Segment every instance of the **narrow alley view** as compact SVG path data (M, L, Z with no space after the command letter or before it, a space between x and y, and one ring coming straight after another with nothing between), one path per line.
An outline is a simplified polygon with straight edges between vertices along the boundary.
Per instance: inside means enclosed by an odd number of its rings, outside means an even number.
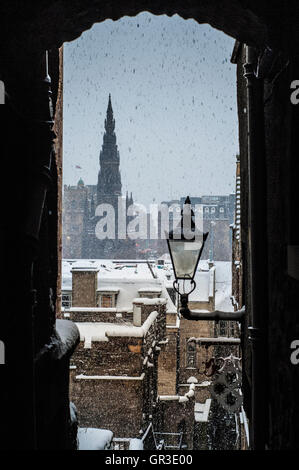
M236 53L233 40L223 33L191 20L143 13L135 17L96 24L75 41L64 45L62 242L61 293L61 318L76 323L80 334L80 341L71 359L70 370L71 417L74 427L78 426L78 450L176 450L244 450L249 448L248 424L241 391L242 377L241 334L244 298L242 293L243 279L241 248L241 207L236 80L236 70L230 60ZM185 236L185 213L190 215L192 238ZM183 231L179 241L174 235L177 226Z

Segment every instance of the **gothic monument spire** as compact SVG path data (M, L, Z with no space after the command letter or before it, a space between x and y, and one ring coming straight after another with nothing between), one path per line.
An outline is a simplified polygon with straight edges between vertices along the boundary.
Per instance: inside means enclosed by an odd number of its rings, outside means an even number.
M97 204L106 203L113 203L111 198L121 196L121 188L122 188L120 171L119 168L120 160L118 148L116 143L115 126L115 120L113 115L113 111L111 99L111 95L109 94L108 104L105 122L105 132L103 138L102 150L101 150L99 159L100 169L98 176L97 195Z

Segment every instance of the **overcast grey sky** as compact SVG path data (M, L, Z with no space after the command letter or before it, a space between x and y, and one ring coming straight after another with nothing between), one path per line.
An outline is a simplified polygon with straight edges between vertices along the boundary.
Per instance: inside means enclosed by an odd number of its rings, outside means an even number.
M233 39L207 25L199 25L193 20L184 20L180 17L154 16L148 13L143 13L133 18L125 17L116 22L109 20L96 25L73 42L64 45L64 183L74 185L81 176L86 184L96 184L99 167L99 160L109 93L111 93L116 127L117 142L119 149L123 192L132 191L136 202L148 204L154 200L158 202L178 198L185 195L198 196L205 194L228 194L235 191L235 156L238 151L236 96L236 69L230 62L233 46ZM79 165L83 170L76 169Z

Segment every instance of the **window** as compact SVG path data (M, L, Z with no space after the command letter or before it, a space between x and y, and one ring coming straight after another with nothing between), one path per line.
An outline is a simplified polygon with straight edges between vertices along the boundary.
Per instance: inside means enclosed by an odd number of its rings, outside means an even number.
M62 307L67 309L72 307L72 293L62 292Z
M205 207L205 212L208 213L209 211L209 207Z
M215 207L212 207L211 209L211 213L215 213Z
M223 213L224 212L224 208L222 207L220 207L220 212Z
M113 296L111 295L105 294L101 294L99 300L99 306L103 308L109 308L113 307Z
M188 342L187 340L187 348L186 367L189 368L196 368L196 346L195 342Z
M236 322L232 321L228 321L220 320L216 328L216 332L217 336L224 337L235 337L238 331L236 327Z
M226 337L227 335L227 330L228 322L224 321L225 320L220 320L219 323L219 330L218 335L222 337Z

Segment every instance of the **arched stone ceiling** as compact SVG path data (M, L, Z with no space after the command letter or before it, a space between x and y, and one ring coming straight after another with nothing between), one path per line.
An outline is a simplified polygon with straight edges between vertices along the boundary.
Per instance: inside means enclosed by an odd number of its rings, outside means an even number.
M199 23L208 23L212 26L243 42L253 45L263 47L269 40L267 21L269 14L265 8L261 7L262 1L251 0L159 0L142 0L138 1L128 0L41 0L35 2L29 0L11 1L2 1L0 8L0 16L3 22L2 34L11 34L15 39L16 43L28 43L32 47L44 49L61 46L63 42L73 40L81 35L83 31L90 28L95 22L100 22L106 19L117 20L124 16L134 16L145 10L157 15L165 14L170 16L177 14L185 19L192 18ZM272 6L279 2L271 0Z

